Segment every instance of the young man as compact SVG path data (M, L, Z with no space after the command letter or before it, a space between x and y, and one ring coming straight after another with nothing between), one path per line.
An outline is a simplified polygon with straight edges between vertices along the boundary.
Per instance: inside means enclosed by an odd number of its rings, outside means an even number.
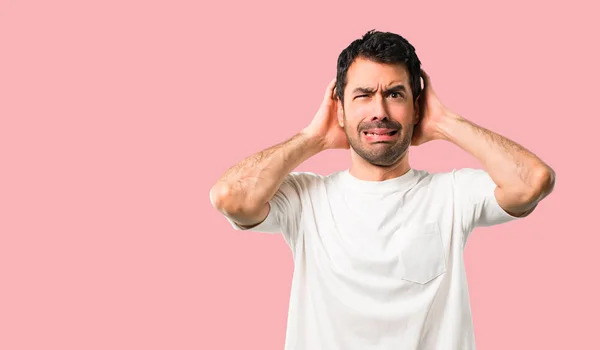
M427 74L422 70L413 46L398 34L370 31L352 43L339 55L337 77L327 87L323 103L311 123L287 141L249 157L227 171L210 191L211 202L237 230L281 233L292 250L295 264L285 348L289 350L440 349L474 349L475 345L462 249L474 227L499 224L527 216L553 190L555 175L551 168L523 147L448 110L436 97ZM485 169L461 169L443 173L431 173L409 167L408 148L434 140L446 140L478 158ZM325 176L309 172L291 172L302 162L321 151L336 148L350 149L351 165L349 169Z

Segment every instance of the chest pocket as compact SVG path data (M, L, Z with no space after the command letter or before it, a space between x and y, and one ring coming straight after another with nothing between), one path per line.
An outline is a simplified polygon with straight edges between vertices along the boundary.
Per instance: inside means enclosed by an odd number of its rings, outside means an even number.
M419 284L425 284L446 272L446 261L442 238L437 222L431 222L423 225L415 226L411 226L404 229L401 235L400 260L402 264L402 279Z

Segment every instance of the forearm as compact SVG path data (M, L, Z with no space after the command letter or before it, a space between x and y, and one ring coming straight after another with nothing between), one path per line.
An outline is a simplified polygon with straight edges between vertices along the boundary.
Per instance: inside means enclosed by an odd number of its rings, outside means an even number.
M521 198L525 201L532 201L541 199L551 191L554 181L554 171L535 155L520 145L496 133L475 124L457 115L451 115L442 121L439 126L441 137L453 143L469 153L479 160L496 184L501 190L505 196L511 196L515 199Z
M287 175L303 162L321 151L322 145L319 140L304 132L300 132L286 141L254 154L248 157L229 169L225 173L211 189L211 199L214 205L225 211L231 211L260 209L269 200L273 197Z

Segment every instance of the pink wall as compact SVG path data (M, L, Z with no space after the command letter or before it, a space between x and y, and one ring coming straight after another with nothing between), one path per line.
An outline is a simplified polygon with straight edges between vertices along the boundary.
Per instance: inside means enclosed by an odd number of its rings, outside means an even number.
M413 42L442 102L457 113L523 144L557 170L556 189L527 220L476 230L467 246L466 257L477 344L480 349L588 349L600 347L597 336L599 243L598 214L598 125L598 9L581 0L561 3L508 1L491 5L475 2L439 3L302 3L155 1L5 1L0 8L0 349L283 349L292 266L290 251L279 235L235 232L209 202L209 188L227 168L248 155L286 139L309 123L321 102L324 89L334 75L338 52L369 29L395 31ZM411 166L436 171L480 164L449 143L435 142L411 149ZM341 150L322 153L297 168L326 174L349 166L349 153Z

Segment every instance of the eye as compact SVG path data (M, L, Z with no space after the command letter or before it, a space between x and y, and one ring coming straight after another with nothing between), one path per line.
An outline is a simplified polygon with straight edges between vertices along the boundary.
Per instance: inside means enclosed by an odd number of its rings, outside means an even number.
M392 92L391 94L390 92L390 96L393 98L404 98L404 96L400 93L396 92Z
M357 98L368 97L366 96L368 95L359 95L354 98Z

